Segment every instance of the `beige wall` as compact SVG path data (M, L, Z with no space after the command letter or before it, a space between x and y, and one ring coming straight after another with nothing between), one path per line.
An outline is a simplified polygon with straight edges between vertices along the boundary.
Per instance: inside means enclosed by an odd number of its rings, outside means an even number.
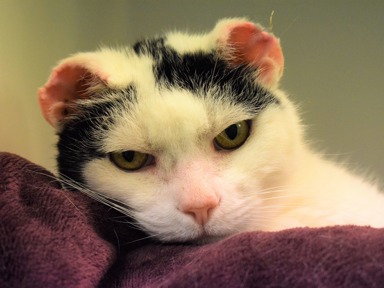
M191 0L145 1L66 0L56 1L0 0L0 150L14 152L51 169L54 167L54 133L41 117L36 98L36 89L45 82L52 67L60 59L76 51L93 49L101 45L129 44L138 38L175 28L188 28L192 31L209 30L219 17L246 16L268 27L270 13L274 9L273 30L281 39L286 58L286 69L282 84L301 105L309 133L317 146L331 155L339 155L356 167L364 167L378 176L384 174L384 131L383 127L384 117L384 16L384 1L322 0L283 1Z
M39 86L43 85L49 75L52 67L62 58L77 51L93 49L103 43L120 43L126 40L129 28L126 4L120 0L110 4L106 1L89 1L63 0L59 1L0 0L0 146L0 151L6 151L16 153L52 170L55 166L55 141L54 130L43 120L38 105L36 92ZM97 3L93 8L91 3Z

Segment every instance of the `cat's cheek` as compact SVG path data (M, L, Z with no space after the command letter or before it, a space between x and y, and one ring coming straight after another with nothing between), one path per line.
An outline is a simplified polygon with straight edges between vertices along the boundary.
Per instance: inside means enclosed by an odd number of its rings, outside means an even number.
M236 186L230 176L227 180L217 175L213 177L198 172L192 173L190 164L187 174L182 172L171 180L165 180L146 172L138 173L126 173L114 167L107 161L101 159L92 161L85 165L83 175L91 189L122 202L133 209L128 211L142 228L146 232L162 241L193 241L215 237L222 237L246 230L248 220L244 222L244 215L248 214L248 205L242 201L236 191ZM208 221L202 227L190 213L186 213L179 208L183 205L193 205L202 204L190 194L196 192L209 194L215 190L220 198L220 204L214 208ZM194 163L199 167L198 163Z
M265 183L270 181L271 177L275 178L275 173L279 174L287 172L296 158L296 156L300 141L300 131L293 128L298 126L296 119L292 119L289 107L283 107L279 105L276 106L272 105L264 110L254 121L253 131L249 138L242 148L238 150L233 158L232 166L236 167L243 174L252 176L249 179L258 183L260 189L267 188ZM283 185L280 183L269 183L268 186L273 185Z
M147 206L153 201L156 191L155 187L160 184L156 182L154 177L148 177L148 173L135 173L125 172L115 166L107 159L97 159L89 162L83 167L83 176L86 182L91 189L121 202L135 209L142 209Z
M144 172L132 173L122 171L114 166L105 159L97 159L86 164L83 171L83 176L91 189L116 200L130 208L127 213L132 216L145 231L151 235L163 241L183 241L196 239L202 235L202 227L197 224L190 215L184 213L178 209L179 205L177 191L180 191L180 185L172 185L157 175L154 175L148 171Z

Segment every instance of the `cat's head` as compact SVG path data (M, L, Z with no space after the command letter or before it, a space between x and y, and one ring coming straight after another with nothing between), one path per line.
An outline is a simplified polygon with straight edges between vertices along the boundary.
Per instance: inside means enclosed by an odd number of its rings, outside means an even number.
M77 54L60 62L45 85L39 91L39 99L43 114L47 121L56 128L59 136L58 169L64 179L70 178L98 198L117 206L135 219L143 230L163 241L184 241L220 237L251 229L264 228L278 205L273 200L283 179L293 164L301 133L294 108L277 86L283 70L284 62L279 40L256 25L243 19L226 19L219 22L210 33L199 35L176 33L139 42L132 47L117 50L105 49L95 52Z

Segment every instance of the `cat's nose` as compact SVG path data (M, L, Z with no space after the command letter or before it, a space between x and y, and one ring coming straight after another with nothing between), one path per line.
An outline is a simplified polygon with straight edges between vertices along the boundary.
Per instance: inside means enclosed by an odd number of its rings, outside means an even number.
M196 222L200 225L205 225L208 221L214 209L218 206L220 199L217 197L210 197L212 198L205 199L205 201L198 203L191 202L189 203L184 203L181 208L180 210L186 214L192 216Z
M209 216L209 210L211 210L212 209L200 208L198 209L192 209L189 211L184 211L184 213L191 215L194 219L199 225L203 225L208 222Z

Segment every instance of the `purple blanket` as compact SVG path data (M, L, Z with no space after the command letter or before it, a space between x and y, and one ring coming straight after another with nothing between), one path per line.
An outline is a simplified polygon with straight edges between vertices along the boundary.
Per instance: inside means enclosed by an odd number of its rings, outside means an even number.
M384 229L375 229L367 227L343 226L314 229L304 228L271 233L263 232L243 233L218 242L202 246L182 244L162 244L148 239L142 240L145 235L123 223L119 223L119 214L79 193L62 190L49 172L15 155L0 152L0 287L207 287L384 287Z

